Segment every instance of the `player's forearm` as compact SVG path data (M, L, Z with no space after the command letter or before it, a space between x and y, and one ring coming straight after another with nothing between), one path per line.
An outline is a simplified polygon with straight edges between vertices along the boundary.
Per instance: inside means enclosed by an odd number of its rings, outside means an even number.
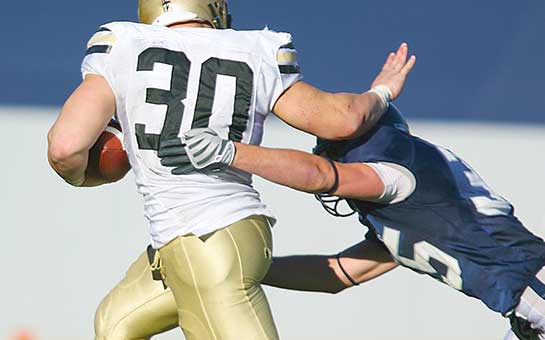
M328 191L334 185L335 177L333 170L328 161L321 157L295 150L277 149L272 149L245 144L235 143L237 151L232 166L239 169L256 175L275 183L301 191L312 193L319 193Z
M352 104L352 109L358 117L362 120L359 125L358 129L355 133L356 136L360 136L372 129L381 118L388 108L388 103L382 101L378 95L372 92L366 92L354 98Z
M332 293L337 293L348 287L343 281L339 279L333 267L333 263L334 257L328 256L309 255L305 256L275 257L268 273L261 283L279 288L293 290Z
M408 60L408 44L402 43L397 51L389 54L382 69L373 82L371 86L371 90L358 96L340 94L336 95L337 100L341 103L341 112L349 112L348 118L354 115L356 120L355 125L356 129L351 137L356 137L370 130L380 118L387 108L390 101L394 100L400 95L405 83L406 78L414 66L416 61L415 56L411 56ZM348 98L341 98L346 95Z
M354 285L369 281L388 272L397 267L390 254L384 246L376 240L370 239L361 242L343 251L337 256L306 255L300 256L275 257L268 273L262 282L267 285L287 289L305 291L336 293Z

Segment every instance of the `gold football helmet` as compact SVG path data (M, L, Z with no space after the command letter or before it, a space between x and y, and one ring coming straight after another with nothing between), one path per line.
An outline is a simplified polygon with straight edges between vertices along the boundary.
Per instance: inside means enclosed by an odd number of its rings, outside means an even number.
M166 26L176 23L180 23L192 21L202 21L210 23L215 29L223 29L231 27L231 17L228 11L227 0L139 0L138 12L140 22L147 24L154 24Z

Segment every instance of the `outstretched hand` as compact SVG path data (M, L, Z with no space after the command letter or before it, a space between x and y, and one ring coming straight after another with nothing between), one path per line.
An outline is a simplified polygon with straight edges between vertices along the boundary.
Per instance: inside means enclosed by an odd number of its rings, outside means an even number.
M386 86L390 91L391 96L390 100L394 100L401 94L403 87L408 75L414 67L417 58L413 55L408 59L408 47L407 43L402 43L397 51L389 54L381 71L372 84L370 88L374 88L378 86Z

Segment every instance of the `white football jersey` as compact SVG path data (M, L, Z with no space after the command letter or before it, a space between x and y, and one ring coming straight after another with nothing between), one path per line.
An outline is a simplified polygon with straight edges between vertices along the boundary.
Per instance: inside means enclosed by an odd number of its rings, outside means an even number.
M209 233L252 215L265 215L274 221L274 217L260 199L260 195L252 186L251 175L232 169L220 173L173 175L173 168L161 165L157 152L161 141L170 140L193 128L212 127L223 137L249 144L259 144L262 138L264 121L281 94L301 78L296 53L289 34L266 30L258 31L217 30L206 28L172 28L123 22L115 22L103 26L91 39L82 66L83 75L96 74L105 78L115 93L117 117L122 126L125 146L135 175L138 191L143 195L145 215L149 221L153 247L159 248L178 236L193 234L199 236Z

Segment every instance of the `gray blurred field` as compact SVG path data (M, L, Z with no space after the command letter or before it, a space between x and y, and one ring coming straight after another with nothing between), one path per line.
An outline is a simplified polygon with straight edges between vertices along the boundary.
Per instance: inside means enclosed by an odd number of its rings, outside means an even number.
M0 295L0 339L11 339L11 334L21 328L29 328L39 335L38 340L68 340L91 339L93 314L100 299L121 277L128 266L148 243L146 224L143 218L140 199L136 192L131 175L118 184L92 189L74 189L65 184L49 169L46 159L46 133L56 114L55 110L21 109L4 108L0 110L0 141L2 192L0 208L3 234L0 253L3 265ZM502 339L508 324L500 317L487 310L480 302L468 298L430 279L399 268L385 277L338 295L309 294L267 289L281 335L284 340L367 339ZM412 123L416 134L452 149L472 164L494 189L515 204L519 217L536 233L545 235L545 211L542 203L545 160L542 156L545 149L545 126L531 126L418 122ZM364 232L355 218L335 219L324 212L311 196L255 180L265 200L277 214L279 222L275 228L276 255L298 253L333 253L360 240ZM313 143L312 137L297 132L272 119L266 129L265 145L309 149ZM155 337L162 340L183 339L180 331Z

